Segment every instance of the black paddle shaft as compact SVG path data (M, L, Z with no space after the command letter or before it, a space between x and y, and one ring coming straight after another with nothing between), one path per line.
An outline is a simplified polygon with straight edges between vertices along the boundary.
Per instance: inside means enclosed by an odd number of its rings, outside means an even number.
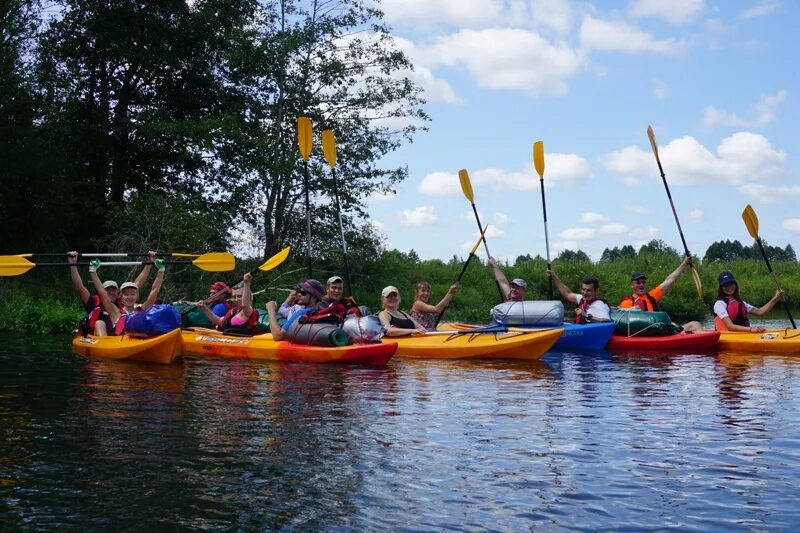
M343 258L347 284L347 294L352 296L352 287L348 255L347 245L343 225L340 203L338 184L336 176L335 168L331 166L332 177L335 196L335 200L339 223L343 252Z
M661 159L656 158L662 180L665 188L676 223L686 256L690 257L689 264L692 267L691 255L688 248L674 204L671 194L660 160Z
M767 255L763 246L760 238L756 237L756 241L758 244L759 248L768 268L768 270L773 278L777 287L780 288L777 283L774 273ZM787 302L784 296L782 295L781 299L784 308L790 320L793 329L797 329L794 319L791 313Z
M456 282L459 283L462 279L472 258L476 254L470 253L467 259L464 264ZM434 327L438 326L441 319L449 306L449 301L448 303L437 317L435 322Z
M549 250L549 243L547 221L546 207L545 192L544 187L543 180L540 180L543 212L543 216L545 233L546 248L547 260L547 266L548 270L551 270L551 264ZM550 300L553 300L553 285L552 278L548 276L549 288L549 296Z
M307 161L304 161L305 206L307 223L307 243L308 277L313 279L312 264L312 253L311 230L310 200L309 193L309 178L308 165Z
M488 245L485 238L484 232L482 229L483 227L480 220L479 215L474 202L471 202L471 204L481 236L487 256L491 256L491 255L488 249ZM499 281L495 280L499 295L500 295L500 302L505 301L505 296L500 285Z

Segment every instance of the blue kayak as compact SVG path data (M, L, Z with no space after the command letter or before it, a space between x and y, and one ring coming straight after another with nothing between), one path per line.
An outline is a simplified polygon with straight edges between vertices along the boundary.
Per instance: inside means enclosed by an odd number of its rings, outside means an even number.
M604 348L609 341L615 329L615 322L594 322L596 323L582 324L566 323L562 326L565 330L563 334L556 343L551 350L562 351L570 351L599 350ZM519 326L517 327L528 329L541 329L539 328L529 328L525 326Z

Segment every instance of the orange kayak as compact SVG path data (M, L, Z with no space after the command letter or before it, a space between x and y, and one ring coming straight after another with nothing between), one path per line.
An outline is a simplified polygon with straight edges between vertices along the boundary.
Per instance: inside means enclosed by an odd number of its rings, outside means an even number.
M310 363L357 363L381 366L386 364L396 352L398 343L390 342L324 347L296 344L285 341L274 341L271 334L265 334L248 337L231 336L210 330L182 330L184 354L219 357L261 359L265 360Z
M139 361L169 364L182 352L182 339L180 330L176 329L165 334L154 337L140 338L127 335L98 337L93 335L74 337L72 341L72 350L74 354L82 356L135 361Z
M425 335L391 338L398 343L397 357L405 357L439 359L502 359L535 360L540 359L556 342L563 335L563 329L531 330L503 332L477 330L441 331L430 332Z

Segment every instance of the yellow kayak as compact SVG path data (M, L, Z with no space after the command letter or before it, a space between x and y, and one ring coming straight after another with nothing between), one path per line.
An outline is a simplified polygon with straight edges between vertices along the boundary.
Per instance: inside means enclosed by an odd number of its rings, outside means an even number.
M718 344L718 349L723 350L750 352L793 353L800 354L800 330L788 329L770 330L759 333L722 331Z
M181 353L182 347L181 331L177 329L156 337L140 338L127 335L98 337L93 335L83 336L76 336L72 341L72 350L74 354L82 356L135 361L139 361L169 364Z
M497 359L537 360L542 357L556 342L563 335L563 329L556 329L501 332L483 332L466 330L456 331L434 331L425 335L390 338L398 343L397 357L441 359Z

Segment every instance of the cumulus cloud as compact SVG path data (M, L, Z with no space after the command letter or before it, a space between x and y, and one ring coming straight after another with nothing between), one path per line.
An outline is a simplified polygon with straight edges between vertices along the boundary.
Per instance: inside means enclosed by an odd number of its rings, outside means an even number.
M432 225L436 222L437 218L434 212L434 207L430 205L426 205L424 206L420 206L412 210L403 210L398 213L401 224L420 227Z
M444 102L456 105L464 104L463 100L457 96L452 86L446 81L436 77L431 69L426 65L424 53L421 52L413 41L395 36L394 38L395 46L409 57L414 65L414 70L403 70L396 73L397 77L407 77L418 84L422 89L428 102Z
M700 221L704 219L704 211L698 208L695 208L687 214L687 218L690 220L695 221Z
M487 239L496 238L500 238L505 237L506 234L505 231L491 224L489 224L486 229L483 236ZM480 235L477 229L474 233L476 240Z
M720 183L741 184L766 180L779 175L783 172L787 156L785 152L773 148L767 138L759 134L748 132L738 132L721 141L714 154L691 136L687 136L676 139L659 148L660 159L664 165L672 183L685 185L700 183ZM632 146L605 155L600 158L601 164L610 171L624 175L657 176L657 170L651 149L645 150Z
M752 7L743 11L739 15L739 19L744 20L764 16L774 13L780 6L780 2L776 0L761 0L759 3Z
M581 227L575 228L567 228L559 233L559 238L566 240L575 241L586 240L594 238L596 234L595 228Z
M628 226L621 223L612 222L612 223L603 224L599 229L599 233L603 235L621 235L626 234L629 230Z
M649 33L624 21L618 20L603 20L588 16L583 21L580 30L580 42L583 49L635 54L647 53L674 54L680 52L684 46L683 42L673 38L657 40Z
M645 227L637 228L632 229L628 234L631 238L639 239L645 243L659 235L659 230L654 226L650 225Z
M672 24L684 24L695 19L701 14L705 7L705 0L634 0L630 5L629 11L632 16L637 18L646 17L658 18L666 21Z
M609 218L604 215L592 212L583 212L580 216L581 222L590 224L592 223L607 222Z
M530 5L530 9L534 23L542 25L554 31L560 35L565 35L569 33L572 23L574 12L569 0L533 0Z
M791 218L783 221L782 226L784 229L793 233L800 233L800 218Z
M742 194L755 199L762 203L769 204L789 198L800 197L800 186L769 186L761 184L748 183L740 186L739 190Z
M628 205L629 206L625 206L625 209L633 213L638 215L645 216L650 214L650 210L647 208L643 206L637 206L639 205L634 206Z
M435 171L426 175L419 184L418 191L423 194L429 196L454 196L458 194L462 194L459 179L457 173L439 171Z
M741 127L763 127L775 120L777 108L786 100L787 94L786 90L781 90L774 94L768 94L762 95L757 103L752 106L753 115L753 119L744 119L733 113L710 106L704 111L703 124L708 128L712 128L716 126Z
M494 21L500 21L502 4L495 0L437 0L436 9L432 9L429 0L383 0L380 5L388 22L400 22L421 23L425 25L443 24L457 26L469 26L481 25Z
M393 191L386 191L388 192L380 191L373 191L369 196L367 200L370 203L378 203L390 201L394 200L396 197L396 193Z
M532 95L566 93L568 89L567 81L576 75L585 61L581 55L566 44L551 44L536 32L523 29L495 27L480 30L464 29L437 39L435 43L421 50L428 65L463 66L480 87L491 89L510 89L524 91Z
M511 220L509 216L503 213L499 212L495 212L493 216L494 223L498 226L503 226L508 224Z
M553 243L553 249L555 253L558 253L567 250L571 250L576 251L579 247L577 241L571 240L564 241L557 241Z

